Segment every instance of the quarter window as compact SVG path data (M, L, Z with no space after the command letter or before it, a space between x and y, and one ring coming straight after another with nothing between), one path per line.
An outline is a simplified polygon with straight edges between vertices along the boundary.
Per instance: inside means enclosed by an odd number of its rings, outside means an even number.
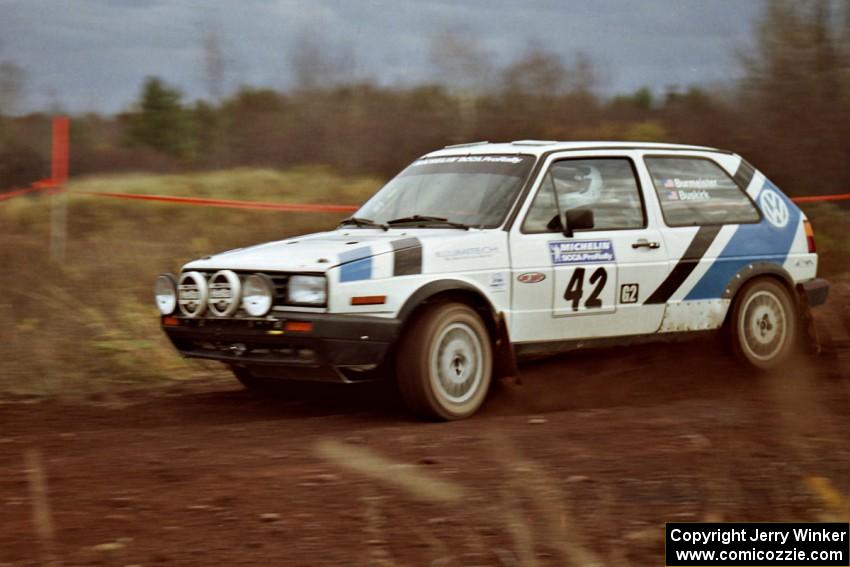
M602 158L598 159L573 159L554 162L546 173L524 222L522 231L528 233L553 232L562 230L561 221L565 212L571 209L582 208L590 209L594 216L594 230L635 229L645 227L645 217L639 189L631 161L624 158Z
M705 158L659 157L646 157L645 161L651 175L667 226L682 226L751 223L760 221L759 214L752 202L727 173L717 163Z

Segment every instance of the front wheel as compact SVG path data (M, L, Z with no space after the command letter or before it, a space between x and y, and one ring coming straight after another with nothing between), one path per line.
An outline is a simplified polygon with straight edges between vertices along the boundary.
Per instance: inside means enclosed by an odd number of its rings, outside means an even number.
M759 279L747 284L736 297L730 322L732 346L736 354L747 363L759 369L773 369L786 361L793 351L796 339L798 318L793 300L786 288L779 283L768 279Z
M407 406L416 413L427 417L448 420L462 419L475 413L483 403L491 383L492 369L492 348L489 334L480 316L469 306L459 303L444 303L428 307L414 320L402 340L399 348L397 360L397 372L400 392Z

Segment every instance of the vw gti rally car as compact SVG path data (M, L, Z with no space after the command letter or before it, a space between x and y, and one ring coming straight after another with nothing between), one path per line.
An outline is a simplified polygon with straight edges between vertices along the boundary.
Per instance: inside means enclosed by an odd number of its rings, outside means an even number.
M777 367L788 357L804 330L809 307L824 303L829 285L816 277L818 259L812 229L802 211L761 173L735 153L705 147L642 143L520 141L500 144L478 143L446 147L415 160L334 230L229 251L187 263L178 277L166 273L156 281L155 292L163 329L181 355L223 361L247 388L262 390L282 379L354 382L382 375L396 376L403 399L414 412L442 420L471 416L482 404L494 375L513 373L518 358L589 346L727 330L735 353L745 362L761 370Z

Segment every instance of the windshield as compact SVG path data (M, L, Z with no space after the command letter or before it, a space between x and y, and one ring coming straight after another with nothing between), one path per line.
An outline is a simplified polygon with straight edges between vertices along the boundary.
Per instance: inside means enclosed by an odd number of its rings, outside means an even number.
M414 162L379 190L354 216L359 219L368 219L380 225L395 220L420 224L428 217L443 219L451 223L460 223L471 227L494 228L500 225L514 202L534 162L533 156L505 155L478 155L423 158ZM438 223L431 225L436 227L445 226Z

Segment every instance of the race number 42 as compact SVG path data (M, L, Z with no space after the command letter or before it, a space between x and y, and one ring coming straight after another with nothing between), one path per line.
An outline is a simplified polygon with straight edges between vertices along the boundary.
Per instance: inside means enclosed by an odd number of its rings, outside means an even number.
M588 279L588 283L590 288L588 296L584 303L584 307L589 309L602 308L602 300L598 297L604 288L608 278L607 270L603 267L599 267L591 273ZM578 311L581 300L584 294L584 284L586 271L584 267L580 267L575 269L568 283L563 296L566 301L571 303L571 307L573 311Z

